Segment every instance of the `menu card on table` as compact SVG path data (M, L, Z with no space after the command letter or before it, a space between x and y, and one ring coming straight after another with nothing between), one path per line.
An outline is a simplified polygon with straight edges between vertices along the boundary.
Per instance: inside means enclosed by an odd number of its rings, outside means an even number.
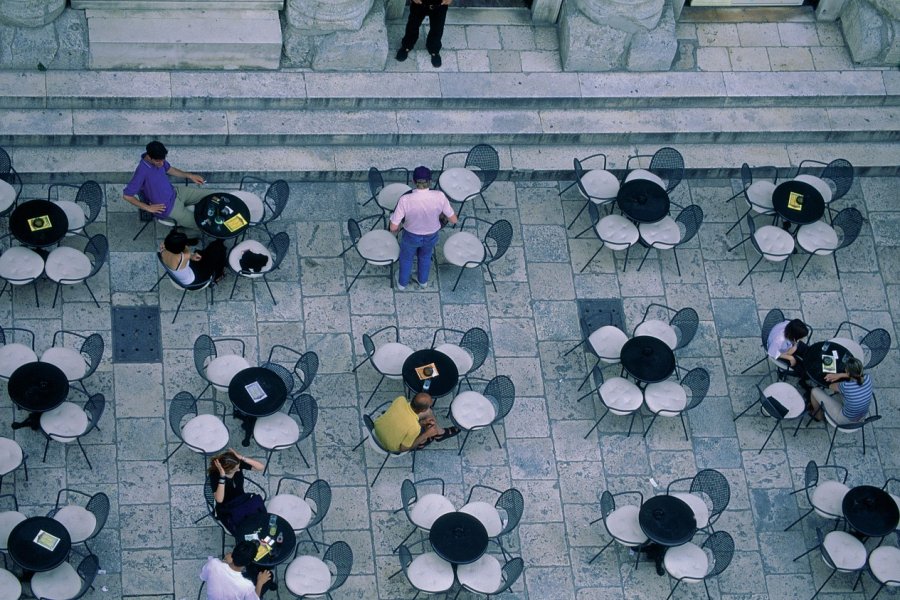
M254 403L257 403L267 398L267 394L263 389L258 382L253 382L246 385L245 389Z
M57 546L60 541L60 538L43 530L40 530L32 542L48 550L53 551Z
M419 379L422 380L430 379L438 376L439 373L434 362L417 368L416 367L415 371Z
M246 219L239 213L224 222L225 227L231 232L234 232L246 226L248 222L247 223Z
M27 221L30 231L33 232L51 228L52 224L48 215L44 215L28 219Z
M838 361L837 352L833 352L832 354L823 354L822 359L822 372L828 374L832 374L837 372L837 363Z
M790 192L788 199L787 207L792 210L798 211L803 209L803 195L795 192Z

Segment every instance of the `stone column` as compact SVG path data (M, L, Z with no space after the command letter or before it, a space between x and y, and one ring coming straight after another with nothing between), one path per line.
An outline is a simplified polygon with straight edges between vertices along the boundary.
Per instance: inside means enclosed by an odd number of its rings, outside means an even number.
M869 66L883 66L896 68L900 63L900 3L896 0L847 0L840 16L842 31L853 61L858 64Z
M396 20L402 18L406 4L406 0L385 0L386 19L391 20Z
M546 25L556 23L559 16L561 7L563 0L533 0L531 9L532 17L532 22L538 25Z
M666 71L670 69L677 50L673 9L669 0L565 0L559 24L560 52L563 66L566 71Z
M0 0L0 23L14 26L31 27L35 28L51 23L61 14L65 7L67 0Z
M388 54L387 30L385 23L385 4L383 0L288 0L282 19L284 46L285 66L310 68L320 71L350 71L383 70Z

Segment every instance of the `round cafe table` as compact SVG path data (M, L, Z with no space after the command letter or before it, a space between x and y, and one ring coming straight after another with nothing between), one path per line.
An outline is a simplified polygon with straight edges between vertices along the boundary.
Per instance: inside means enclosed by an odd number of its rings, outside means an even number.
M257 418L270 415L280 410L287 397L287 390L284 382L278 374L271 370L263 367L249 367L238 372L231 380L228 391L229 398L235 409L235 417L241 420L246 435L241 444L245 447L249 446L255 423ZM246 386L254 383L258 383L267 397L255 402Z
M803 363L805 367L808 378L820 386L827 387L830 385L825 379L826 373L823 372L823 356L831 356L833 352L837 352L837 373L841 373L845 371L846 365L846 361L854 356L843 346L833 341L826 341L813 344L808 347L803 356Z
M639 524L642 530L650 540L663 546L669 547L682 545L691 540L696 531L696 519L692 510L686 502L674 496L664 494L652 497L643 503L639 512Z
M214 238L221 239L230 239L242 234L250 224L250 212L245 202L236 195L225 193L214 193L204 197L195 205L194 212L195 223L200 230ZM224 222L238 215L242 216L246 224L231 231Z
M13 402L21 409L29 412L29 416L22 422L14 422L11 428L16 429L28 426L35 430L40 428L40 414L56 408L66 400L69 389L69 384L66 376L63 371L51 363L43 362L31 362L18 367L11 375L8 382L8 393Z
M58 243L65 235L69 226L67 216L60 206L48 200L37 199L24 202L18 205L9 216L9 229L11 234L25 246L33 248L42 248ZM41 228L34 231L28 221L45 216L49 222L49 227Z
M787 180L778 185L773 192L773 209L786 222L798 225L804 225L812 223L822 218L825 210L825 204L822 195L811 185L801 181ZM802 196L802 203L800 209L789 208L788 203L791 193L796 193Z
M868 485L861 485L853 488L847 492L842 502L842 511L850 526L864 535L870 537L883 537L895 530L900 520L900 510L890 494L879 488Z
M665 342L658 338L644 335L646 336L636 336L626 341L620 352L620 360L624 370L637 380L646 383L655 383L666 380L674 371L676 366L674 352Z
M435 553L440 557L455 565L472 563L480 558L486 550L488 545L488 534L483 524L475 517L466 513L454 511L444 514L434 521L429 533L429 539Z
M14 527L9 534L7 549L10 556L16 564L26 571L33 572L40 572L52 570L64 562L68 555L71 547L71 537L63 524L50 517L39 516L25 519ZM34 541L41 530L57 537L59 541L54 549L50 550L38 544Z
M447 394L455 388L459 380L458 367L448 355L434 349L424 349L413 352L405 361L402 368L402 376L405 384L415 393L426 391L434 398L438 398ZM430 386L428 390L424 390L424 380L420 379L415 369L433 363L435 365L438 375L432 378Z
M656 223L668 215L670 207L670 200L667 191L654 182L646 179L633 179L622 184L617 195L617 205L624 215L639 223Z
M268 525L270 516L276 516L276 539L278 534L282 534L282 542L273 544L272 551L261 559L253 562L261 567L270 568L277 566L290 558L296 544L296 535L288 522L282 517L268 513L256 513L245 518L238 524L236 533L239 540L250 534L257 534L259 538L263 538L270 534Z

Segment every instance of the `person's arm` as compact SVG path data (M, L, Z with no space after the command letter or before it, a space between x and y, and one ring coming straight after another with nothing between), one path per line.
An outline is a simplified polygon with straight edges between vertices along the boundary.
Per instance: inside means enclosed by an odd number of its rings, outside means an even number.
M432 424L414 439L411 445L407 446L402 443L400 445L400 451L407 451L419 447L428 440L438 435L438 429L436 424Z
M271 578L271 572L268 570L263 570L258 573L256 580L255 590L257 597L262 597L263 589L266 584Z
M214 498L217 503L221 503L224 501L225 489L225 473L224 469L220 464L218 460L214 460L213 463L217 469L219 474L218 480L213 482Z
M446 195L443 195L442 206L442 214L447 218L448 222L454 225L458 223L458 218L452 208Z
M174 176L189 179L199 185L203 185L205 181L202 176L193 173L180 170L175 167L170 165L167 173Z
M132 178L123 190L123 199L139 209L154 214L165 212L166 206L163 204L148 204L141 201L136 195L138 191L142 188L144 180L143 173L139 166Z
M250 466L252 470L256 471L260 471L264 470L264 465L260 462L254 459L248 458L244 456L237 453L237 451L232 448L230 451L238 460Z

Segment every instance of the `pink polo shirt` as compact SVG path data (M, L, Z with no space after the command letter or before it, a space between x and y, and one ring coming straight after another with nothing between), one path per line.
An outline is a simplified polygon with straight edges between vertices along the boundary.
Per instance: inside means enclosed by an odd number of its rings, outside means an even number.
M430 235L440 230L441 226L439 216L442 214L449 218L453 216L454 212L446 196L443 192L432 190L415 189L401 197L390 219L393 224L398 226L404 221L404 230L417 235Z

